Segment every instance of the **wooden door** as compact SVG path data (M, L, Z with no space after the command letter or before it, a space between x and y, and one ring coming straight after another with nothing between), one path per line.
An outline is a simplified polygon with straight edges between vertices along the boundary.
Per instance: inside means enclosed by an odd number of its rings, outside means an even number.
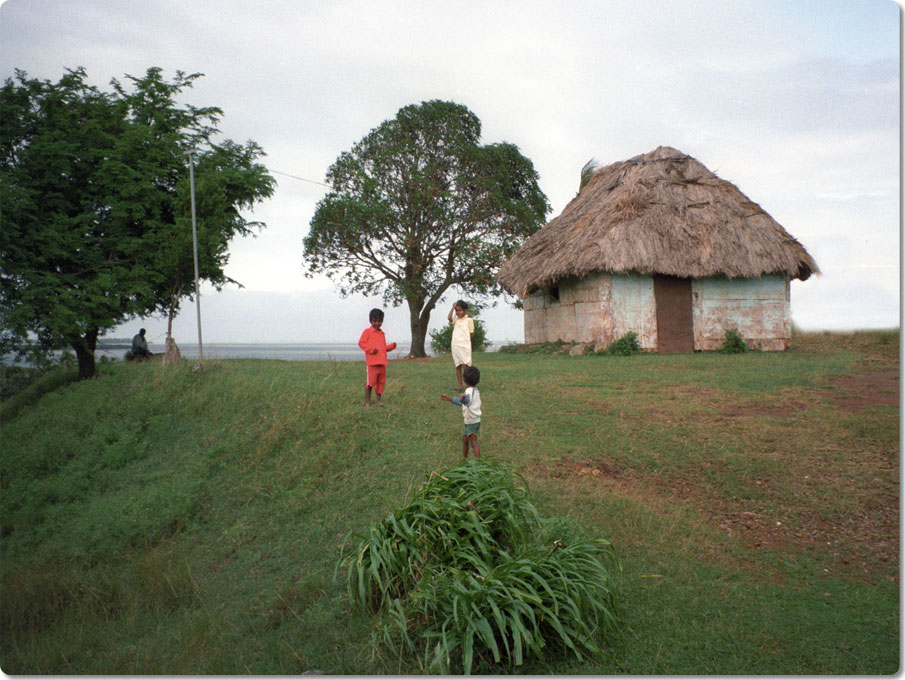
M662 275L654 275L654 292L656 307L658 340L657 351L661 353L689 353L694 351L694 337L693 332L691 279Z

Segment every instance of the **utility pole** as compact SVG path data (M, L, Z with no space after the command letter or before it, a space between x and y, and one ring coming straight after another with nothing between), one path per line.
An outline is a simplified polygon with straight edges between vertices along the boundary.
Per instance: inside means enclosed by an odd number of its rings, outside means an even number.
M190 183L191 205L193 238L194 258L195 290L198 336L199 358L199 365L203 360L202 330L201 321L200 294L199 283L199 266L195 198L194 175L194 161L193 154L197 152L194 148L184 152L188 158L190 174Z

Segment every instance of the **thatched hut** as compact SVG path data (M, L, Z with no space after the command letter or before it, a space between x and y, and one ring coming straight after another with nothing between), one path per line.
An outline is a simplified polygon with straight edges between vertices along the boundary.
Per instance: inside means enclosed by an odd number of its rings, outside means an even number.
M500 269L498 277L503 286L523 300L526 343L562 340L606 345L632 330L638 335L642 348L666 353L719 349L729 329L737 330L749 344L768 350L783 350L789 347L791 332L789 293L791 279L805 280L819 269L803 246L733 184L717 177L697 160L670 147L660 147L649 153L597 169L561 214L532 236Z

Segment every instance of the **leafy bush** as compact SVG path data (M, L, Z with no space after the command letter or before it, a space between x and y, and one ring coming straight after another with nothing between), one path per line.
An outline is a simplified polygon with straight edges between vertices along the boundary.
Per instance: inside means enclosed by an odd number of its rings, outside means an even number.
M447 322L441 329L430 331L430 344L432 351L436 354L451 352L451 345L453 325ZM467 313L474 319L475 328L474 335L472 339L472 351L477 352L484 351L487 345L485 328L482 321L478 318L480 310L472 306Z
M364 535L353 534L358 546L346 552L337 567L347 564L347 584L350 598L360 607L382 613L383 643L409 651L419 661L422 671L448 674L455 668L470 673L475 664L503 663L521 665L527 658L571 651L579 658L601 655L600 634L616 626L614 576L621 568L609 541L578 538L578 532L562 531L563 524L542 523L524 487L518 486L506 465L481 459L470 459L455 467L432 476L407 505L379 522Z
M624 356L636 354L640 351L641 347L637 334L633 331L629 331L621 337L610 344L603 353L609 355L619 355Z
M545 652L556 654L569 650L580 659L583 651L592 657L603 654L596 638L599 630L615 628L617 621L613 610L612 571L616 565L610 544L600 539L565 545L559 542L550 547L531 547L483 572L441 569L431 573L412 595L411 611L407 614L402 607L395 609L395 623L412 651L422 651L424 667L429 671L451 674L454 660L461 663L465 673L470 673L476 657L485 662L523 664L527 656L543 657ZM409 636L412 621L423 622L421 646Z
M350 595L363 606L377 609L410 590L421 580L427 567L438 563L457 569L482 568L501 551L512 551L524 544L531 527L537 520L537 511L527 498L527 490L516 485L507 469L500 464L477 459L432 476L407 505L376 524L365 535L353 534L360 541L358 552L346 555L351 558L348 575Z
M749 347L737 330L733 329L727 329L725 333L725 339L719 351L723 353L734 354L744 353L750 351Z

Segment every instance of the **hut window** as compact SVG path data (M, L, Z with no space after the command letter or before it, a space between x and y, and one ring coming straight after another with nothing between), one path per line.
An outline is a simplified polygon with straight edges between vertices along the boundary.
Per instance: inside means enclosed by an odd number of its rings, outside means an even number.
M548 289L548 294L552 302L560 302L560 297L559 290L558 286L553 286Z

